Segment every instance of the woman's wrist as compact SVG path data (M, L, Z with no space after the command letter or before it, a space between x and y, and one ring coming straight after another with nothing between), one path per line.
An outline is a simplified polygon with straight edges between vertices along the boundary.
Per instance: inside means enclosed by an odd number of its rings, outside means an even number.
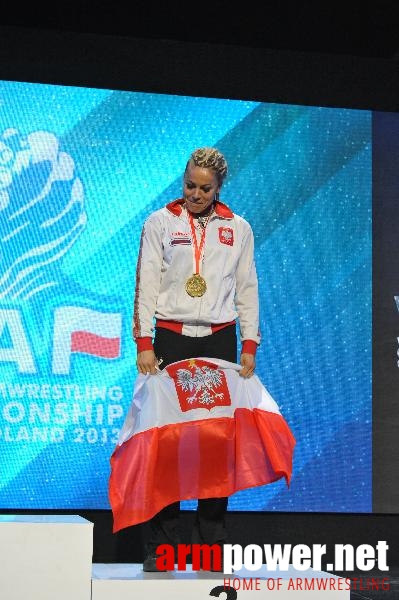
M153 350L153 347L152 338L149 336L147 337L136 338L137 350L138 353L144 351L149 350Z
M242 348L241 353L246 353L254 355L256 354L258 343L253 340L244 340L242 343Z

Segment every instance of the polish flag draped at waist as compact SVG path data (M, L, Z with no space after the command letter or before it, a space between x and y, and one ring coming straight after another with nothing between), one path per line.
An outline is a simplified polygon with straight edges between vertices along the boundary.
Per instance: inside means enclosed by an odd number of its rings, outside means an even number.
M240 376L241 365L213 358L196 358L173 363L155 375L138 375L135 383L132 402L119 435L118 443L110 458L109 498L113 516L113 532L148 520L166 506L180 500L229 496L240 490L271 483L284 477L288 486L291 479L295 438L274 400L256 375L246 379Z

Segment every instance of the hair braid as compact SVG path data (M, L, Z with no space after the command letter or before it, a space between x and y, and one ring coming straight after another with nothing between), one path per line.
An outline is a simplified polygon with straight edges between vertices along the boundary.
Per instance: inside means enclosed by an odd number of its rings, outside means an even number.
M220 186L222 184L227 174L228 167L227 162L224 156L218 149L211 147L202 147L193 151L187 164L186 171L191 160L194 164L194 165L203 168L208 168L214 170L217 176L219 184Z

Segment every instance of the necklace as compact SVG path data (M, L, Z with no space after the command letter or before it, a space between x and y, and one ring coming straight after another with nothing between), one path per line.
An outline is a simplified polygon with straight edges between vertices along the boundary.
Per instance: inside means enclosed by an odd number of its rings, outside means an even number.
M211 214L211 212L209 215L205 216L199 216L197 220L198 220L199 225L204 229L205 229L210 218Z

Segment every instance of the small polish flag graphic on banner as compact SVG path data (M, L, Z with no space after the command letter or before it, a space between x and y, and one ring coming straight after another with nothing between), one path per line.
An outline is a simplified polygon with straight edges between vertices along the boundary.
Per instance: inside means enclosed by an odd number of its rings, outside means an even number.
M109 338L86 331L74 331L71 336L71 351L89 354L104 358L117 358L120 353L120 337L115 337Z
M174 381L175 386L180 405L182 411L192 410L196 408L205 408L209 410L215 406L227 406L231 404L231 400L224 372L216 364L197 359L191 359L177 363L165 368Z
M55 310L53 368L53 373L66 374L70 369L70 353L83 353L106 359L114 359L120 357L121 341L121 332L122 322L120 313L105 313L86 308L73 306L65 306Z

